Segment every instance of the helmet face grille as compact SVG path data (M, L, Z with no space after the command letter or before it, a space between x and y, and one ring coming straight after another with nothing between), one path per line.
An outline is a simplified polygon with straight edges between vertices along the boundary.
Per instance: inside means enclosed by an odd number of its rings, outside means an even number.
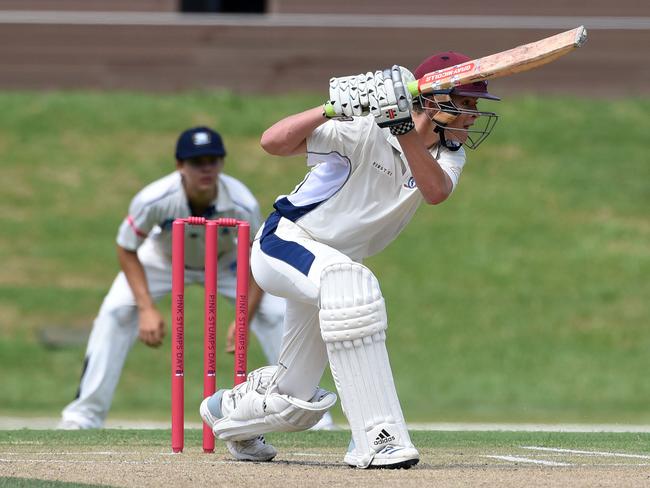
M476 149L491 133L498 120L498 115L493 112L475 110L459 107L451 101L445 103L446 106L442 106L439 100L436 100L435 96L421 95L421 100L420 104L426 114L439 130L444 130L447 140L452 142L456 141L470 149ZM440 113L443 108L445 113L457 116L464 115L470 115L474 117L474 122L470 127L464 128L447 127L447 124L440 122ZM431 104L424 104L425 100L431 101ZM451 110L449 104L453 107Z
M498 120L498 115L492 112L479 112L480 116L476 120L474 125L467 129L446 129L449 131L454 131L456 130L467 133L467 138L464 145L470 149L476 149L491 133Z

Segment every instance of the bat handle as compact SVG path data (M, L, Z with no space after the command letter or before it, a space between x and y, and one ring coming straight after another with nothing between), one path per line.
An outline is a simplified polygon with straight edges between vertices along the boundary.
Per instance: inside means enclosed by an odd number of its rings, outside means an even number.
M418 80L410 81L407 85L407 89L413 97L418 97L421 93L419 89L419 85Z
M324 115L328 118L336 117L337 115L335 111L333 106L330 101L329 101L324 104L323 108L324 112Z

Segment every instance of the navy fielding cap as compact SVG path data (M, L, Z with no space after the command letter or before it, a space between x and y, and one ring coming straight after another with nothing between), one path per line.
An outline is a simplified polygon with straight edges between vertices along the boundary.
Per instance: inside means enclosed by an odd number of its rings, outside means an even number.
M220 135L210 128L201 126L189 129L183 132L179 137L177 142L175 155L177 160L185 160L203 156L218 156L222 157L226 154L222 139Z

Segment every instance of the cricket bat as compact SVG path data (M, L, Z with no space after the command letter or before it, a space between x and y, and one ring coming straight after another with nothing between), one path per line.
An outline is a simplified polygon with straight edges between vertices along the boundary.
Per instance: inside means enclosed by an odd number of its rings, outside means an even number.
M478 81L501 77L533 69L549 63L583 45L587 38L587 31L583 25L574 29L531 43L516 47L512 49L473 60L441 70L425 74L421 79L408 83L407 88L413 96L448 89L458 85L466 84Z
M587 38L587 32L585 26L580 26L574 29L502 52L490 55L440 70L428 73L418 80L408 83L407 88L413 97L429 93L448 90L455 86L505 76L530 70L552 62L584 44ZM335 116L334 108L328 102L325 106L325 113L329 116Z

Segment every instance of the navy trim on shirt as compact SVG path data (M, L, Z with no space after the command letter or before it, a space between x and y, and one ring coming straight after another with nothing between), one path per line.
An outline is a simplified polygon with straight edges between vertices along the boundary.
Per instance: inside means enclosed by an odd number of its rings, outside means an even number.
M315 259L315 255L304 247L297 243L292 241L286 241L280 238L275 233L279 222L283 215L278 211L274 211L266 220L260 240L260 246L262 251L266 254L272 257L283 261L307 276Z
M314 203L303 206L296 206L291 203L287 197L283 197L275 202L273 206L280 215L294 222L300 218L313 210L326 200L319 201Z

